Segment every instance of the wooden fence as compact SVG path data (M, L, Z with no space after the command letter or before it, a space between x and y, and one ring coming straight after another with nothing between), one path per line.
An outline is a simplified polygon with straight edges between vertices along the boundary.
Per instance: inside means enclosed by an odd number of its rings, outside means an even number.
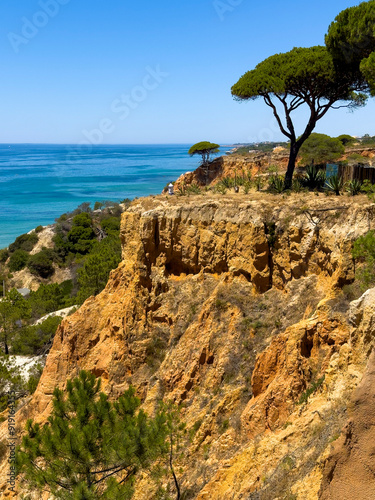
M352 166L346 165L339 165L339 175L343 178L344 182L349 181L356 179L362 182L365 180L369 180L373 184L375 184L375 167L362 165L357 165Z

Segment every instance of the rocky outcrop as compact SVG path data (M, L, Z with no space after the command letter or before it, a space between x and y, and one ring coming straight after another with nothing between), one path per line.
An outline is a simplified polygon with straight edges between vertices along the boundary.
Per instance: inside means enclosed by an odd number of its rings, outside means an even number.
M329 197L294 195L282 199L263 194L250 200L242 196L152 197L135 201L123 215L121 231L123 262L112 272L106 289L96 297L91 298L74 314L64 320L58 330L37 390L30 402L18 411L17 420L20 430L28 416L44 422L51 409L52 392L55 386L63 387L67 379L85 368L102 377L104 390L115 399L131 384L135 386L146 410L151 414L161 399L183 403L182 415L187 424L189 437L179 479L188 498L205 499L241 498L276 499L286 492L305 500L317 500L324 464L330 449L330 439L340 431L346 420L345 406L353 390L359 384L371 345L369 315L360 312L371 308L364 298L352 317L358 318L356 328L347 323L348 302L342 297L341 287L354 279L354 267L350 252L351 241L375 226L374 207L358 197L358 204ZM137 488L136 499L153 499L152 483L146 478ZM3 425L0 430L0 441L6 440L7 428ZM0 473L5 477L7 466L4 461ZM3 498L9 494L3 482ZM164 486L173 490L173 482Z
M366 354L371 353L364 376L348 405L348 420L328 459L325 463L319 498L323 500L349 500L356 498L363 500L370 500L374 499L375 482L374 446L375 436L375 353L373 349L375 341L375 289L370 289L360 299L352 303L350 313L350 319L352 326L351 336L353 344L359 344L361 351L366 358Z
M234 154L217 158L210 163L207 170L199 166L195 171L186 173L180 176L175 183L175 190L179 190L186 186L193 184L204 186L208 184L214 185L224 177L234 178L236 176L248 176L252 177L257 174L266 172L269 166L275 167L284 172L287 168L289 152L285 150L271 153L258 152L252 153L247 156L243 156Z

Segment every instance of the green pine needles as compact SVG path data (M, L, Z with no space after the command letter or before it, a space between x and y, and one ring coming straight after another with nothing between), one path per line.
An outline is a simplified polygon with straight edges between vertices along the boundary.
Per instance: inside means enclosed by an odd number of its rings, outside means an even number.
M127 499L132 498L134 478L137 472L144 469L168 451L167 441L168 431L166 414L160 410L153 419L139 409L140 401L135 395L135 390L131 388L115 402L111 403L105 394L99 391L101 381L89 372L81 371L78 377L73 380L68 380L65 392L56 388L53 395L53 411L46 425L42 426L29 420L26 427L27 431L17 452L17 466L22 486L32 491L47 492L62 500Z

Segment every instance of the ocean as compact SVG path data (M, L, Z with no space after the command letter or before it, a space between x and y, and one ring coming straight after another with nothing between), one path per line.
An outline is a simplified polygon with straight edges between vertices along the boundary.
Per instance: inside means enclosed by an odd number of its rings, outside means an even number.
M127 145L93 146L88 150L80 150L79 146L59 145L13 144L0 144L0 248L6 247L18 236L40 225L52 224L61 214L74 209L83 202L91 202L107 200L116 201L155 194L159 194L167 183L178 178L184 172L194 170L199 164L199 157L190 157L187 153L190 145Z

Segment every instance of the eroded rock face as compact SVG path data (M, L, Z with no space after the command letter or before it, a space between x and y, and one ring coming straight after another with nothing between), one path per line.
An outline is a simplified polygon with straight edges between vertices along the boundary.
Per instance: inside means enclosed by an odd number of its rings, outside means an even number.
M375 432L375 353L373 349L375 340L375 289L370 289L359 299L351 304L350 319L352 326L352 340L354 344L359 344L364 355L371 352L365 373L361 382L350 401L348 407L348 420L341 434L340 438L336 441L332 451L324 466L323 477L319 496L320 500L350 500L354 498L369 500L374 499L375 485L375 469L374 454Z
M28 416L43 422L50 413L53 387L62 386L84 368L102 377L104 390L115 399L131 384L135 386L146 410L152 414L161 398L184 403L183 415L191 435L181 476L181 483L192 499L276 498L281 487L303 499L316 499L320 488L321 470L331 433L340 429L346 418L342 411L341 399L359 383L366 355L359 354L370 347L363 311L372 309L363 298L352 315L358 326L349 326L345 312L335 312L330 305L340 291L340 287L354 278L354 268L350 254L351 240L375 226L374 208L366 204L355 206L341 203L338 210L335 198L310 198L306 209L306 199L292 196L276 206L273 196L252 200L240 197L147 198L136 202L123 214L121 231L123 262L112 272L106 289L99 295L91 298L59 327L40 382L32 400L17 413L18 426L22 426ZM325 380L305 406L296 405L302 393L325 374ZM145 482L136 491L137 500L152 498L152 487ZM4 440L7 431L4 425L0 428L0 440ZM7 465L3 462L0 473L5 477ZM310 432L316 428L319 439ZM8 495L3 482L3 496ZM330 426L321 423L333 420Z

